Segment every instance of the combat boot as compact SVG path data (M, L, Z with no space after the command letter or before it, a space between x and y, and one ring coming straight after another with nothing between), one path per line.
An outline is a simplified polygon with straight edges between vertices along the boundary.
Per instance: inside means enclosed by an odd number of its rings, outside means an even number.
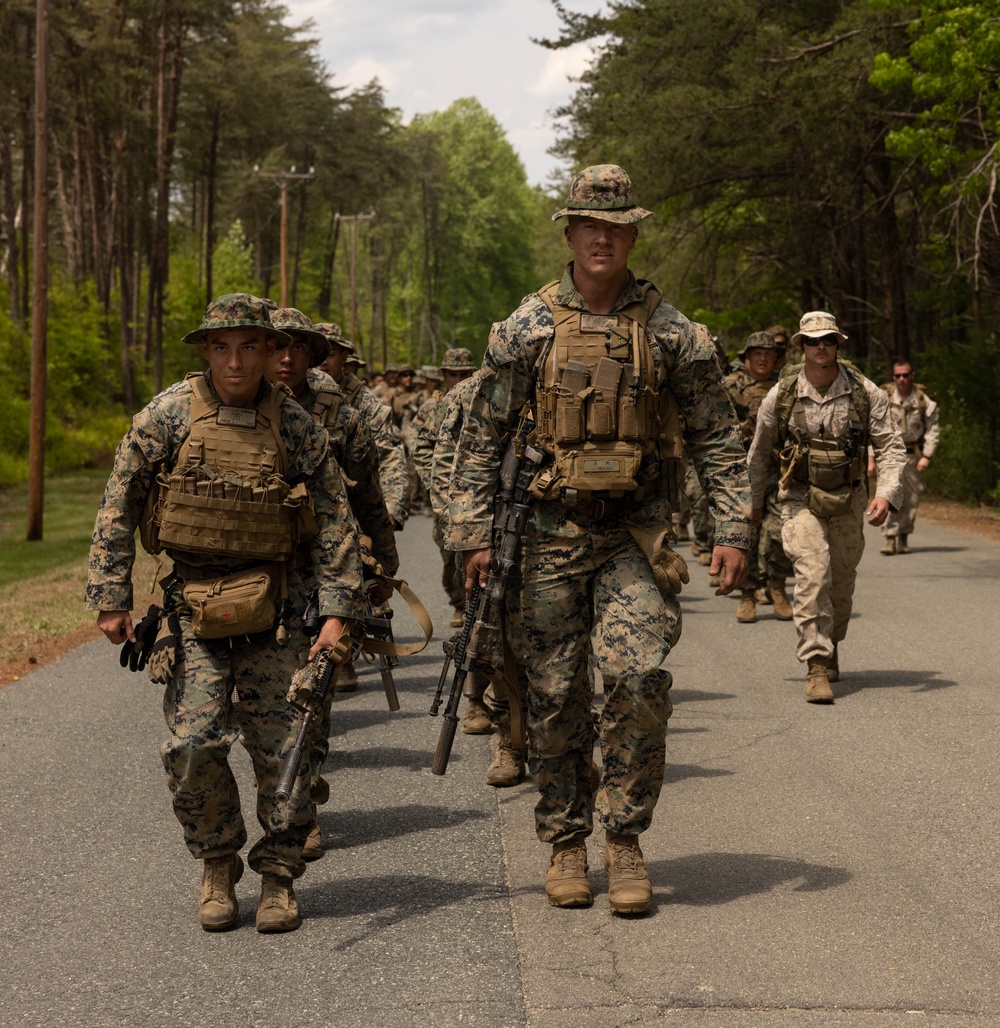
M300 916L291 878L265 872L262 879L262 891L256 917L256 930L261 933L290 931L298 928L300 924Z
M818 657L808 659L808 666L806 686L806 696L807 702L816 703L833 703L834 697L830 685L829 671L825 658Z
M491 740L492 760L486 772L486 784L499 788L515 786L523 780L525 772L525 750L511 747L509 734L502 732Z
M756 612L755 589L744 589L738 607L736 618L739 623L754 623L757 619Z
M767 586L760 586L755 591L755 602L761 605L768 605L772 603L769 587Z
M833 653L827 660L828 678L831 683L839 681L839 669L838 644L834 644Z
M710 565L712 557L711 552L703 550L697 553L696 557L698 565L706 566Z
M357 691L358 687L358 680L353 661L348 661L337 668L335 673L334 682L334 693L344 693Z
M313 824L303 848L302 855L303 860L308 861L318 860L324 856L324 850L321 829L318 822Z
M719 588L722 584L723 579L721 574L711 575L710 573L709 578L709 583L710 587L715 588Z
M202 927L207 931L218 931L228 929L235 924L238 914L238 904L235 893L235 885L241 879L244 867L243 862L238 854L231 854L223 857L204 859L203 877L198 901L199 919Z
M882 547L880 548L879 552L884 555L893 555L897 552L896 547L896 538L891 536L887 536Z
M908 536L905 534L900 534L897 541L896 552L899 554L908 554L912 552L910 547L908 545Z
M769 580L769 591L774 607L776 619L787 621L793 619L793 609L785 589L785 580L781 578L777 578Z
M618 913L629 914L643 913L649 909L652 901L651 883L645 865L637 836L616 834L609 831L606 835L605 852L605 866L608 877L609 899L613 910Z
M493 728L487 709L482 702L470 697L467 701L461 723L462 730L464 734L482 735L491 733Z
M588 867L585 837L579 836L553 844L553 850L549 868L545 880L545 890L550 904L559 907L582 907L591 906L593 899L587 873Z
M460 609L455 609L449 623L450 627L459 628L464 624L464 610Z

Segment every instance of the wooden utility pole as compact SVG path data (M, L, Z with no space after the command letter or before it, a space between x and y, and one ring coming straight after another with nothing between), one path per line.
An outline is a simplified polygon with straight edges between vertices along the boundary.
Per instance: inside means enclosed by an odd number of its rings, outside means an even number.
M36 0L35 131L33 276L32 303L32 347L30 381L29 476L27 516L27 541L42 540L43 528L45 455L45 428L47 397L47 205L47 81L48 59L48 0Z
M287 272L287 194L288 182L292 180L311 180L315 178L315 167L310 167L308 172L297 173L294 165L289 171L271 172L260 171L259 166L254 166L254 174L259 176L276 180L280 191L280 307L288 307Z
M336 214L336 220L350 223L349 270L350 314L350 340L357 345L357 297L356 274L357 222L372 220L376 217L376 212L373 210L366 213L347 215ZM360 355L365 356L359 349Z

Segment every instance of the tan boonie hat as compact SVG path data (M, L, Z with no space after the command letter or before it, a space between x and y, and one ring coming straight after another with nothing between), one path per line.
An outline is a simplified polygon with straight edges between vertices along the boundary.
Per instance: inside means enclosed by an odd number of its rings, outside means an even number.
M562 217L581 216L622 224L635 223L649 216L652 212L639 207L632 196L632 184L629 176L620 166L606 164L588 167L576 175L573 180L565 207L552 216L553 221Z
M354 344L346 339L342 328L335 323L314 323L313 328L320 333L332 344L351 353L355 351Z
M331 345L324 335L315 329L310 319L297 309L293 308L278 308L271 313L271 321L274 326L288 334L293 340L297 336L304 338L311 345L312 355L310 366L315 367L322 363L330 353Z
M202 325L184 336L182 341L191 344L201 342L209 332L240 327L264 329L268 337L274 339L279 349L289 345L290 337L272 324L270 314L277 306L273 301L246 293L234 293L220 296L210 302L204 312Z
M478 366L470 349L462 347L453 347L446 350L440 367L442 371L476 370Z
M800 341L803 336L815 338L833 334L839 337L840 341L846 341L848 337L840 331L832 314L824 311L812 311L802 315L798 332L789 340L793 344Z
M422 365L421 370L426 380L440 381L442 376L440 366L428 365Z
M757 331L749 335L746 340L742 349L738 352L738 356L744 357L749 350L757 348L779 350L783 348L765 331Z

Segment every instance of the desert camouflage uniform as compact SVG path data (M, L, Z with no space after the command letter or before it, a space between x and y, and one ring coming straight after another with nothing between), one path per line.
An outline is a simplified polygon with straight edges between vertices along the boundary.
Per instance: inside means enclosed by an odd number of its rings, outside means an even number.
M408 460L399 431L392 419L391 408L377 399L373 392L350 372L345 372L340 383L350 405L365 417L375 441L378 452L382 492L388 512L399 525L404 524L409 514L409 483Z
M807 508L808 485L792 479L777 491L781 506L783 547L795 570L793 618L798 634L797 656L800 661L832 659L835 645L845 637L852 609L857 567L864 549L864 513L868 505L867 482L863 480L852 490L852 507L846 514L821 518ZM874 450L878 469L878 494L895 507L903 494L900 478L906 455L888 412L887 395L866 378L862 381L870 402L868 424L863 426ZM795 393L802 401L808 434L830 440L846 438L853 405L849 380L842 367L837 377L823 394L809 383L804 370L799 372ZM758 411L756 432L748 457L755 507L763 507L768 483L768 469L780 437L776 416L777 386L768 393ZM794 417L789 423L789 440L796 436Z
M654 495L641 502L611 501L610 517L589 508L571 508L557 502L536 503L523 541L521 588L510 617L512 647L526 677L530 763L540 794L535 813L538 838L551 843L591 834L595 804L590 777L595 732L589 664L592 634L594 659L604 681L605 700L599 726L603 771L595 802L599 821L610 832L635 835L649 827L663 778L671 673L660 666L681 635L681 611L677 598L660 595L650 566L626 526L669 525L672 513L666 496ZM534 399L535 361L555 330L551 311L537 294L531 294L507 321L494 325L478 389L459 441L449 497L448 545L461 551L490 546L492 503L506 436L513 430L524 402ZM664 299L650 317L647 328L657 368L657 386L672 388L684 419L687 451L704 476L717 521L717 543L747 548L751 537L750 496L743 447L708 332L698 330ZM571 263L562 277L557 303L583 310L588 306L573 284ZM642 300L641 288L632 274L614 309ZM655 452L640 473L642 479L660 477L660 456Z
M749 568L745 588L754 589L767 584L770 579L783 579L792 575L791 563L785 555L781 543L781 510L777 497L779 473L777 463L773 461L769 468L763 519L754 547L748 555ZM764 398L778 380L777 372L764 381L755 381L745 369L741 368L725 377L724 384L733 403L740 426L745 448L749 451L756 429L757 413Z
M355 522L350 512L339 470L329 455L326 434L291 398L282 405L280 433L289 457L288 482L306 481L321 530L311 547L311 561L289 571L288 590L294 613L288 625L288 646L278 646L273 629L250 636L211 640L195 639L178 585L169 588L165 600L179 609L180 656L164 694L163 709L170 735L161 752L176 815L181 824L189 851L199 859L219 858L237 852L248 839L236 784L228 762L230 748L240 738L251 756L258 785L257 818L265 834L250 851L248 862L257 873L297 877L305 868L300 854L316 812L307 788L299 786L285 804L275 798L282 760L290 744L296 713L285 699L292 673L305 662L307 647L299 618L308 596L316 590L321 614L351 619L364 615ZM133 603L131 572L135 555L135 534L158 464L171 468L190 429L191 385L186 381L171 386L136 415L118 450L95 526L90 555L86 605L93 610L130 610ZM195 578L217 577L260 562L231 557L168 551L180 575Z
M903 495L898 511L891 512L881 530L886 537L908 536L914 529L916 513L924 487L922 475L916 470L920 457L932 458L938 446L940 435L938 404L919 385L914 384L906 400L901 399L893 382L882 387L889 399L890 411L906 449L907 459L902 478ZM920 398L919 392L923 392L923 404Z

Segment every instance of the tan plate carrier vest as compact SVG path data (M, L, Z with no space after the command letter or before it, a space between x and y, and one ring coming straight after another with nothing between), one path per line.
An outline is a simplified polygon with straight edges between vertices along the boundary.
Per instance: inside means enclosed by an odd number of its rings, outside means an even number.
M173 470L159 472L160 495L154 516L158 526L158 546L172 551L233 556L251 560L274 561L289 560L297 542L297 521L311 501L303 483L291 488L287 483L288 455L280 434L280 408L290 394L285 386L273 386L257 408L227 407L213 394L203 373L191 373L186 377L192 389L189 434L181 447Z
M645 328L662 295L649 283L641 283L644 298L613 314L598 315L556 303L559 284L556 280L538 292L553 314L554 335L551 347L542 356L536 391L536 445L554 458L536 477L530 492L539 499L585 502L595 495L611 498L629 496L639 501L660 488L659 479L644 481L639 478L642 461L658 450L666 471L672 470L674 479L683 448L679 406L669 388L656 389L656 365Z

